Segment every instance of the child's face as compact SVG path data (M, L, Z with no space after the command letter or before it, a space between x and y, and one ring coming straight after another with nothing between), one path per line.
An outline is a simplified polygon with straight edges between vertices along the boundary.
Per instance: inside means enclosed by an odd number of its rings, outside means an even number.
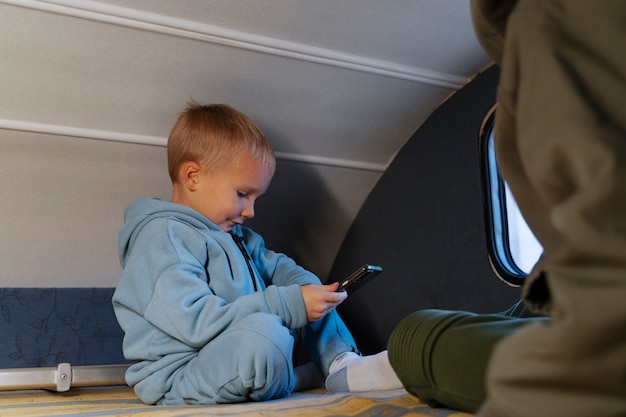
M271 181L273 173L264 165L262 161L243 151L228 168L214 172L203 170L200 175L200 181L197 188L189 202L191 207L202 214L225 231L230 231L235 225L244 223L245 219L254 217L254 206L256 199L265 193Z

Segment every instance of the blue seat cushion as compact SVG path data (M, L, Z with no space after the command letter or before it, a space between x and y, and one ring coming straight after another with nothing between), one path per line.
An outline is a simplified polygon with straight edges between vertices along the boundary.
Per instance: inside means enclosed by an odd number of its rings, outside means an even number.
M116 320L111 302L114 288L0 288L0 368L25 368L56 365L65 362L75 366L127 363L122 354L122 345L123 333Z

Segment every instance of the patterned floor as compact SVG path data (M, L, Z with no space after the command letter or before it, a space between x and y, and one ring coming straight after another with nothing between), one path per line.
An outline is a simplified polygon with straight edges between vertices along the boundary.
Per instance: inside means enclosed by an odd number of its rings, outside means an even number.
M296 393L285 399L266 402L211 406L148 406L140 402L129 387L107 387L74 389L63 393L37 390L29 391L0 392L0 417L41 417L66 416L97 417L128 416L173 417L225 416L278 417L337 417L346 416L369 417L396 417L400 416L413 417L471 417L471 414L450 410L430 408L417 398L402 391L371 392L358 394L330 394L321 389L304 393Z

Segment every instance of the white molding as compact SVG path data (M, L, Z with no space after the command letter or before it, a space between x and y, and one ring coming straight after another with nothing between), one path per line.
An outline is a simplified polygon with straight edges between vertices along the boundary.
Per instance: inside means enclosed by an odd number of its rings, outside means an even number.
M305 61L415 82L457 90L468 82L467 78L370 58L273 38L237 31L178 18L111 5L89 0L0 0L1 3L100 22L217 44Z
M108 131L49 124L4 119L0 119L0 129L26 132L39 133L49 135L62 136L85 139L92 139L117 142L159 146L166 146L168 139L160 137Z
M109 141L136 144L158 146L166 146L167 142L167 138L161 137L82 128L40 123L20 121L5 119L0 119L0 129L16 131L38 133L48 135L61 136L84 139ZM387 169L387 164L383 164L320 156L290 153L286 152L275 152L275 155L278 160L283 160L316 165L332 166L336 167L377 172L383 172Z

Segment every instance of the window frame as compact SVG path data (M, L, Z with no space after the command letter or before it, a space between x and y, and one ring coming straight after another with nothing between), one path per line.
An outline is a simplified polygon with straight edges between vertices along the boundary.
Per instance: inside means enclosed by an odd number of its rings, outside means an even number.
M528 274L517 265L510 250L510 245L505 183L498 169L496 160L492 134L495 124L496 103L489 110L483 119L479 133L479 153L481 168L481 176L485 225L489 261L498 278L512 286L522 286Z

